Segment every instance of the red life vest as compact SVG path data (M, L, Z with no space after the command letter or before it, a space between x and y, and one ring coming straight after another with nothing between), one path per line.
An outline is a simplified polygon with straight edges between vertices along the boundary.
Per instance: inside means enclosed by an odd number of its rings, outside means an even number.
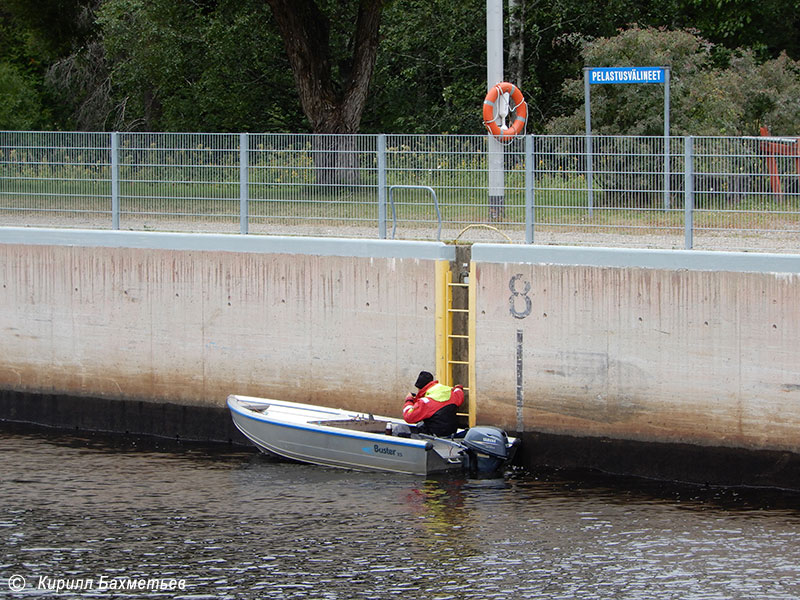
M461 406L464 399L464 394L461 386L449 387L434 380L424 387L414 396L406 400L403 410L403 419L410 424L414 424L429 418L444 407L450 405Z

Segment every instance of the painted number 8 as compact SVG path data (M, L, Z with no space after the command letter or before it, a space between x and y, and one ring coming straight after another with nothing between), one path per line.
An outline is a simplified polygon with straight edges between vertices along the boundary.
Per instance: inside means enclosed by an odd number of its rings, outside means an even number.
M513 317L518 319L522 319L530 315L532 308L532 301L528 294L531 290L531 286L530 282L526 280L522 280L523 286L523 291L516 290L517 282L524 276L521 274L515 274L509 281L509 287L511 294L509 300L510 312ZM523 311L517 310L517 298L524 298L525 307Z

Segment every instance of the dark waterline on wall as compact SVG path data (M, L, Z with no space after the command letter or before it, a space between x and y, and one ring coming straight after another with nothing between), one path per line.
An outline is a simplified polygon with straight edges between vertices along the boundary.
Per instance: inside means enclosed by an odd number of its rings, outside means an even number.
M600 438L560 436L531 432L516 433L524 440L515 462L517 466L532 472L548 469L591 470L615 476L633 476L648 479L716 486L772 488L800 491L800 456L780 451L747 451L733 448L705 447L683 444L646 443ZM226 407L199 407L157 402L127 401L99 398L0 391L0 422L34 425L76 432L102 432L184 442L218 443L249 448L250 443L234 426Z
M747 451L733 448L703 447L686 444L643 443L603 438L560 436L531 432L517 433L523 440L521 450L517 454L516 465L528 471L548 469L589 470L616 476L633 476L648 479L716 486L772 488L800 491L800 457L791 453L774 451ZM200 407L157 402L129 401L100 398L0 391L0 425L44 426L60 431L108 433L151 438L162 444L167 441L213 443L249 447L250 443L234 426L226 407Z

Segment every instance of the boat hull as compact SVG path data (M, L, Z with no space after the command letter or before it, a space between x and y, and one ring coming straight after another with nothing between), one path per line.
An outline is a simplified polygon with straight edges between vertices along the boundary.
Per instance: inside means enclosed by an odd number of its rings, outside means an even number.
M461 445L437 438L414 439L391 436L373 431L361 431L344 428L353 422L372 423L383 432L387 423L400 424L401 420L385 417L377 417L307 405L239 396L229 396L228 404L235 426L262 451L292 460L333 467L423 475L462 468Z

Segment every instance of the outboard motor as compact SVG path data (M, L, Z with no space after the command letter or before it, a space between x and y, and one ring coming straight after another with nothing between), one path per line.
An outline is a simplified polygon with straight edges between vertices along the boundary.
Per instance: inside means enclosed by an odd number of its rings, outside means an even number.
M512 444L504 430L495 427L485 426L476 426L467 430L461 442L465 448L463 464L470 477L488 477L500 475L504 466L513 459L519 439L515 439Z

